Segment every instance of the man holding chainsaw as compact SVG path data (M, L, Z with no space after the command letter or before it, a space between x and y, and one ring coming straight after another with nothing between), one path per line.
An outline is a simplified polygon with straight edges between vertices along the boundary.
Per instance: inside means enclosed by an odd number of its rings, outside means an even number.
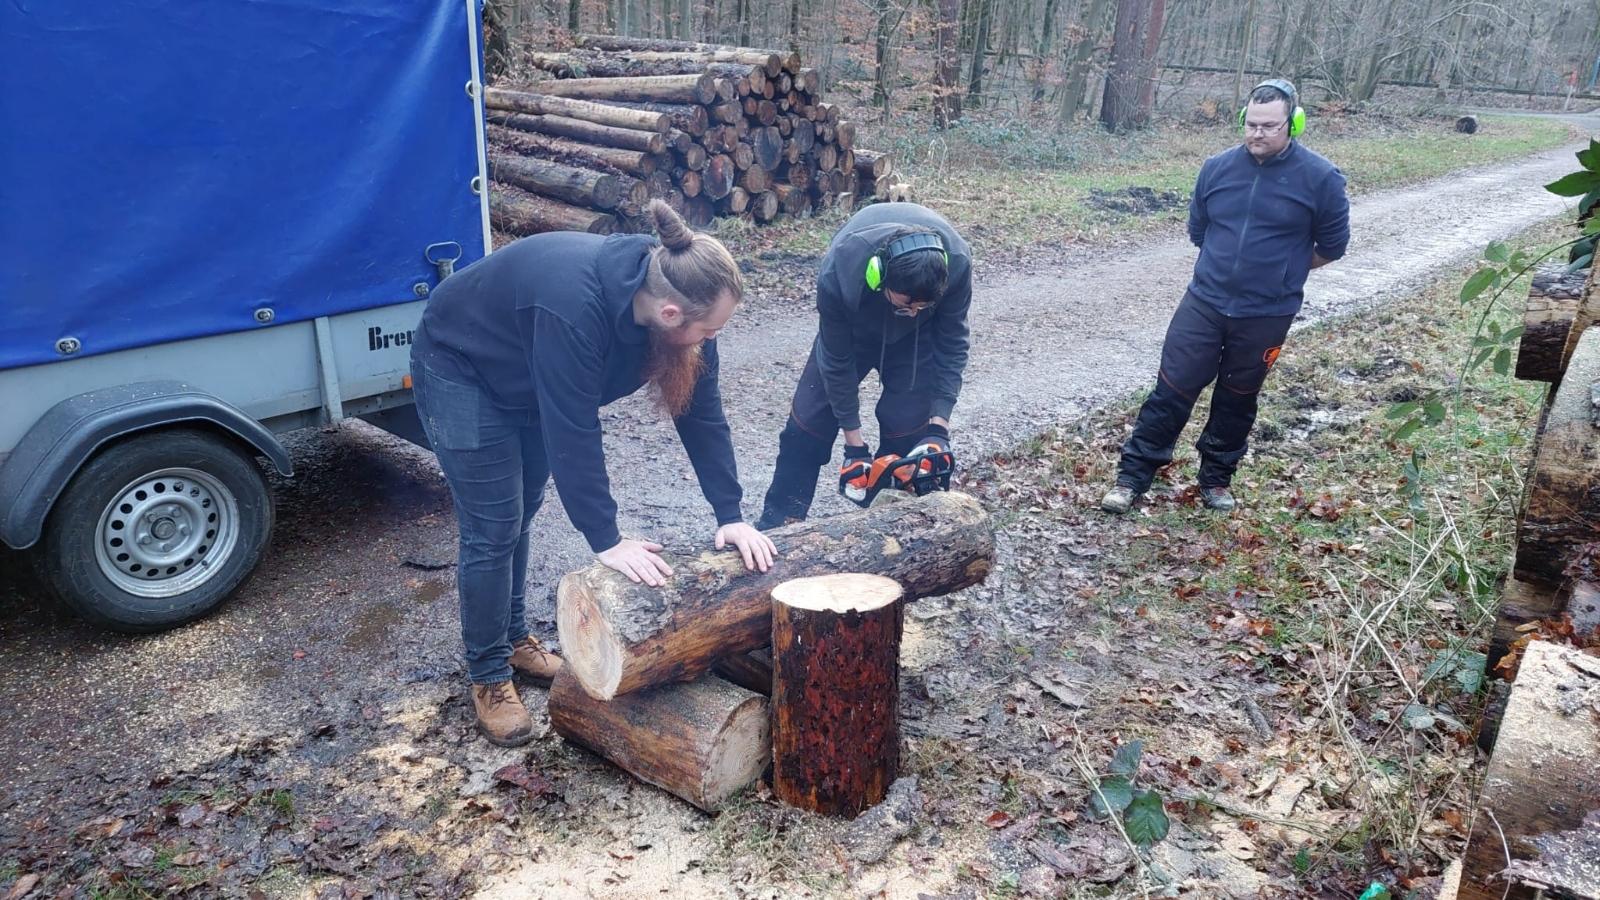
M807 517L821 468L829 461L836 434L844 430L844 457L840 472L841 493L865 506L880 488L891 486L922 491L947 484L953 467L948 420L960 391L969 351L968 313L971 301L971 249L945 218L931 210L913 203L883 203L862 209L835 235L821 264L817 286L819 330L793 398L790 414L780 437L777 464L757 528L764 530ZM875 369L884 389L874 411L880 427L877 463L863 435L859 404L859 384Z
M1229 487L1256 417L1258 395L1301 306L1308 272L1343 256L1349 239L1349 208L1343 175L1330 161L1292 140L1304 130L1305 116L1291 82L1271 78L1256 86L1238 117L1243 143L1211 157L1202 165L1191 202L1188 227L1190 239L1200 250L1191 282L1170 323L1161 353L1157 383L1140 411L1132 434L1123 446L1115 485L1104 495L1100 506L1110 513L1125 514L1150 485L1157 471L1172 461L1176 442L1200 393L1215 381L1208 420L1196 445L1200 459L1198 482L1200 499L1206 508L1227 513L1236 506Z

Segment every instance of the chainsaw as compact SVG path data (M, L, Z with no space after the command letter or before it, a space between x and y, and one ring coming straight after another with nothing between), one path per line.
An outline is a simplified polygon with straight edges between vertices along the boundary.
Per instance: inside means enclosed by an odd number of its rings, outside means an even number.
M920 496L936 490L949 490L951 478L955 470L955 459L950 450L937 450L903 456L896 454L885 454L874 459L866 474L853 477L841 474L839 484L840 495L864 508L869 507L880 492L889 489L905 491Z

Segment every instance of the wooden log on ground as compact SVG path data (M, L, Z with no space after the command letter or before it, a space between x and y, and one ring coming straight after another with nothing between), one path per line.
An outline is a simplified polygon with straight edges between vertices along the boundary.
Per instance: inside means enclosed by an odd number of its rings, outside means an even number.
M813 95L818 94L820 90L820 74L815 68L800 68L797 74L797 79L803 91Z
M694 144L681 152L677 158L684 168L696 172L702 171L706 167L709 157L703 146Z
M832 172L838 165L838 151L836 146L832 144L820 144L813 150L817 168L824 172Z
M632 77L706 73L719 77L737 78L747 76L753 67L762 70L751 63L728 59L716 59L715 54L647 53L637 54L579 49L563 53L535 52L525 54L522 58L535 67L563 78L606 77ZM763 56L758 53L744 55L745 60L763 60Z
M705 106L698 104L682 103L605 101L597 104L606 107L628 109L653 114L663 114L668 120L668 129L676 128L697 137L703 136L710 123L709 115Z
M788 183L775 183L771 191L778 197L781 210L792 216L800 216L809 208L809 196L807 191Z
M674 189L669 169L662 167L645 180L649 196L653 198L665 198Z
M787 804L819 814L852 817L881 801L897 776L899 763L899 653L902 630L901 586L890 578L867 574L832 574L786 581L772 589L772 689L773 793Z
M840 121L834 127L835 140L840 150L853 150L857 131L854 122Z
M715 217L715 207L711 200L703 196L690 197L686 195L684 218L691 227L698 228L704 228L710 225Z
M591 750L641 780L661 788L710 813L721 809L731 797L760 777L770 758L770 731L768 703L761 695L710 676L686 684L669 685L604 702L590 698L565 669L554 678L547 705L552 728L564 739Z
M783 139L777 128L769 126L752 130L750 140L756 154L756 165L769 171L776 169L782 157Z
M887 153L864 149L858 149L854 151L856 174L874 181L893 172L892 157Z
M633 56L646 59L677 57L700 57L706 62L736 62L762 66L767 75L777 76L792 55L758 49L715 44L590 34L580 34L577 41L578 46L587 49L607 51L627 51Z
M588 169L578 168L551 161L529 157L498 155L488 158L489 173L492 180L511 184L533 193L559 200L574 205L606 210L616 207L622 198L622 187L617 176Z
M750 210L755 221L762 223L769 222L776 218L781 211L781 204L775 192L768 190L751 197Z
M733 159L737 170L742 171L752 168L755 160L753 147L749 144L744 142L738 142L731 150L730 155Z
M737 99L737 92L734 80L723 77L716 77L714 82L717 101L724 103L731 103Z
M855 178L855 159L853 151L849 150L841 150L838 155L838 162L834 171L843 177L852 180Z
M771 174L768 170L758 165L753 165L740 174L739 187L752 194L758 194L770 189L772 183Z
M497 112L486 115L487 122L519 130L567 138L588 144L649 153L662 153L666 148L666 136L660 132L618 128L561 116Z
M558 201L536 196L515 196L503 191L491 190L491 220L495 228L520 236L553 231L575 231L599 234L608 234L615 230L616 221L612 215L594 210L578 208Z
M822 140L817 130L813 124L803 119L794 121L793 130L793 139L801 154L809 154L820 145L827 145L827 141Z
M1558 847L1560 835L1588 831L1591 845L1600 825L1595 817L1600 807L1600 719L1591 711L1600 707L1600 661L1573 648L1535 640L1527 648L1484 779L1464 858L1458 900L1531 900L1539 896L1598 896L1600 879L1592 849L1578 858L1561 859L1569 851Z
M751 193L742 187L735 187L728 196L718 203L718 211L728 215L739 215L746 212L749 208Z
M756 105L755 118L764 126L770 126L775 124L778 116L778 111L776 106L771 100L761 100Z
M495 88L486 88L484 98L485 109L536 115L558 115L607 126L665 133L670 126L669 120L657 111L645 109L627 109L608 104Z
M940 492L851 513L788 525L768 532L780 552L769 572L746 572L737 553L707 551L692 559L668 559L677 573L664 589L638 585L599 564L567 575L558 588L558 624L567 667L594 698L607 699L662 682L695 678L720 657L760 647L770 642L771 587L791 578L846 570L881 574L899 581L909 599L952 592L984 580L995 556L993 534L987 515L975 498L954 492Z
M658 163L656 157L651 154L594 145L529 132L516 132L515 136L507 139L508 143L540 153L554 159L582 167L603 166L625 174L645 178L656 170ZM488 133L493 137L500 128L491 125Z
M1475 134L1479 128L1479 122L1477 117L1471 114L1460 116L1455 123L1455 131L1459 133L1470 134Z
M697 140L686 132L674 129L666 135L668 148L681 156L683 154L688 153L691 147L699 146Z
M1566 579L1566 570L1585 545L1600 541L1600 329L1589 329L1579 340L1560 384L1554 391L1539 441L1529 483L1527 497L1518 527L1514 574L1521 580L1558 586Z
M736 101L718 102L709 108L709 114L712 121L727 125L735 124L743 118L743 109L742 104Z
M706 196L713 200L718 200L728 195L735 183L737 169L732 158L724 154L716 154L709 159L702 177L702 189Z
M797 163L790 165L785 173L781 173L781 177L785 178L789 184L802 191L808 189L812 185L817 169L816 163L809 158L803 158Z
M713 668L714 675L757 694L770 697L772 690L772 657L769 649L758 649L746 653L736 654L719 660Z
M698 197L702 191L703 183L699 172L686 169L674 170L673 177L675 182L686 198L691 199Z
M653 76L626 78L599 78L561 79L542 82L537 85L538 91L543 94L599 101L637 101L710 104L716 96L715 79L708 73Z
M1487 656L1487 664L1490 674L1522 635L1519 628L1534 622L1559 618L1564 608L1562 593L1557 587L1523 581L1508 575L1501 592L1501 598Z
M1559 381L1578 339L1588 327L1600 318L1600 292L1592 282L1593 268L1565 275L1563 267L1551 267L1536 274L1532 281L1524 317L1515 374L1520 379L1552 383Z

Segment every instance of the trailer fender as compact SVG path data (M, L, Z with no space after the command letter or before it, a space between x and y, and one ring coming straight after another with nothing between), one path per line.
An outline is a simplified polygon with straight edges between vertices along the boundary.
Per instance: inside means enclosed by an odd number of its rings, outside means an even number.
M19 550L32 546L41 537L44 523L56 499L84 463L103 445L134 433L185 422L205 423L221 428L268 458L279 473L287 477L293 474L292 462L285 448L267 428L232 405L208 393L178 381L151 381L90 391L61 401L39 418L0 466L0 543Z

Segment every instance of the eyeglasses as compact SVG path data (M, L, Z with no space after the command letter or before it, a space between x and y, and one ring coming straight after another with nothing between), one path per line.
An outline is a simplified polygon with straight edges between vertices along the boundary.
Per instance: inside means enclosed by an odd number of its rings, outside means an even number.
M894 315L907 318L916 317L920 312L933 309L935 305L935 301L913 301L904 306L895 306Z
M1287 123L1287 120L1270 125L1246 124L1244 129L1247 134L1254 134L1264 136L1270 136L1279 133Z

